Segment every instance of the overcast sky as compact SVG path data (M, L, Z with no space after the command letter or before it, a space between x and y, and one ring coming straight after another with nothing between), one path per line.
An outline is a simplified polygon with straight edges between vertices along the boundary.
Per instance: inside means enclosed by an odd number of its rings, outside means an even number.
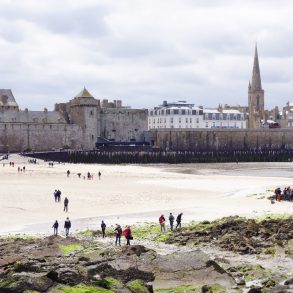
M254 48L256 41L258 46L262 83L265 93L265 107L270 108L276 105L283 107L288 100L293 101L293 1L274 0L143 0L0 0L0 88L11 88L21 109L41 110L45 107L52 110L56 102L66 102L80 92L84 86L98 99L122 99L124 104L134 107L147 108L160 104L164 100L172 101L183 100L208 107L215 107L220 103L247 105L247 87L252 71Z

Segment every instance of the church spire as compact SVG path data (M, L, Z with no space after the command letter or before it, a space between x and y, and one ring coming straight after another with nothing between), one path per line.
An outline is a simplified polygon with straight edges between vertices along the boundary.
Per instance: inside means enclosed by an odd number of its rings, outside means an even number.
M255 51L254 60L252 76L251 89L255 91L259 91L262 90L261 81L260 71L259 64L258 56L257 45L255 47Z

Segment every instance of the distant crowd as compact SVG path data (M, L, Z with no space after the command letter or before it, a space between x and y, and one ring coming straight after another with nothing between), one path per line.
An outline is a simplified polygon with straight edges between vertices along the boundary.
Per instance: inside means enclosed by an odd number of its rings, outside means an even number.
M280 187L276 188L275 191L274 198L272 200L272 203L274 203L273 201L288 201L292 202L293 200L293 189L289 188L291 187L290 186L286 187L285 187L282 191Z

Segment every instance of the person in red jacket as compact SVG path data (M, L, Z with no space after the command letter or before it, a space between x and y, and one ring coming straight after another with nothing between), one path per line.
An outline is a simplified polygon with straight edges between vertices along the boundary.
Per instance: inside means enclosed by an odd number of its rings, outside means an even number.
M164 215L162 214L159 218L160 228L161 226L161 232L165 232L166 231L165 226L165 220L166 222Z
M126 226L125 230L123 231L123 235L124 235L127 241L126 245L130 245L130 240L131 240L133 239L132 234L130 227L131 226Z

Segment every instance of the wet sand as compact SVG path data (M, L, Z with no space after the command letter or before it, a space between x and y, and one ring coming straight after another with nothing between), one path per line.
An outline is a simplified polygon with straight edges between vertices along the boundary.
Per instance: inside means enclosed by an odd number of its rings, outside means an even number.
M28 158L11 155L8 161L3 161L0 165L0 174L1 178L0 193L1 200L0 211L0 233L35 232L50 233L53 222L57 219L63 227L63 222L68 215L73 222L73 231L82 229L99 227L101 219L105 219L108 225L117 223L128 224L150 222L157 222L160 213L167 215L170 211L176 214L183 211L183 221L213 219L229 215L256 216L273 213L293 213L293 203L283 202L272 205L267 198L277 186L283 186L293 185L293 163L260 163L218 164L166 165L150 165L146 166L132 165L65 164L54 164L53 169L47 163L39 160L37 165L27 163ZM59 188L62 192L62 203L54 203L53 191ZM69 199L69 213L63 212L63 200L66 195ZM93 180L82 179L87 172L94 174ZM16 171L20 167L26 166L26 173ZM15 161L15 167L9 167L9 161ZM71 172L70 177L65 176L67 169ZM101 180L98 179L98 171L102 172ZM82 173L81 179L76 175Z

